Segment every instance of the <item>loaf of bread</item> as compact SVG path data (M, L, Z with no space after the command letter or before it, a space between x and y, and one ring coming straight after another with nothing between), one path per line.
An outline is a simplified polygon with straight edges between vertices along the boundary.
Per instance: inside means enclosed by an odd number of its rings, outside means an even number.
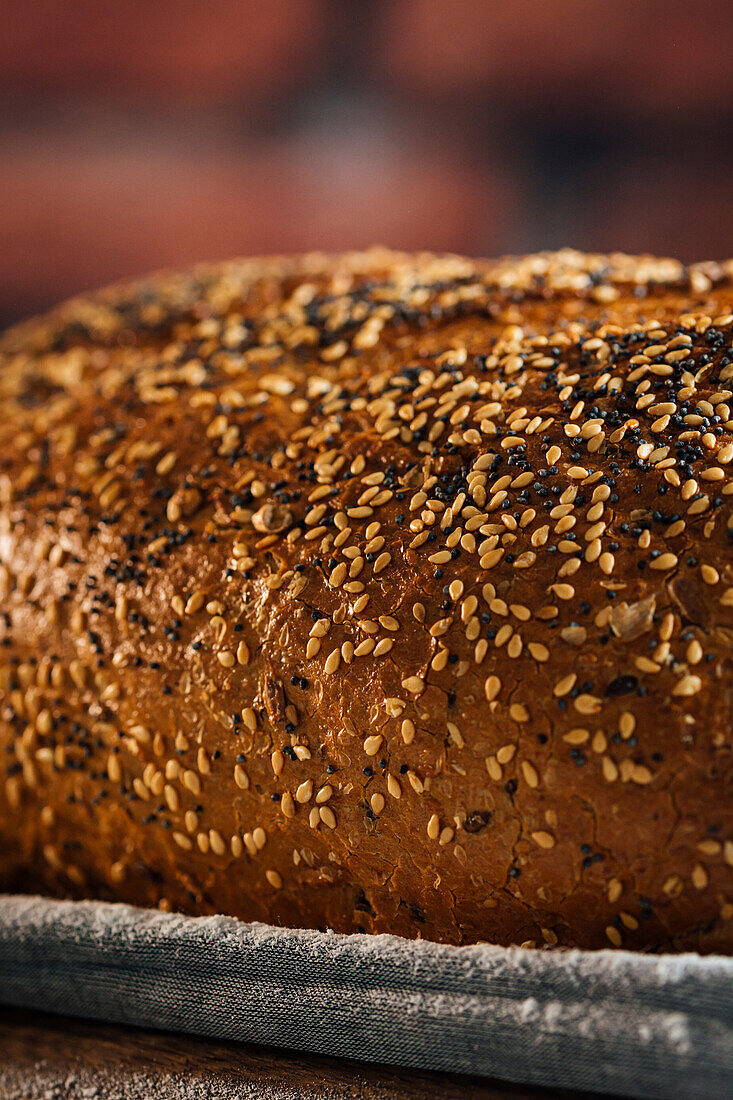
M731 758L733 683L733 265L563 251L490 262L374 250L360 254L237 262L155 277L74 300L0 337L0 889L118 900L198 914L217 912L284 925L397 934L451 942L713 951L733 950Z

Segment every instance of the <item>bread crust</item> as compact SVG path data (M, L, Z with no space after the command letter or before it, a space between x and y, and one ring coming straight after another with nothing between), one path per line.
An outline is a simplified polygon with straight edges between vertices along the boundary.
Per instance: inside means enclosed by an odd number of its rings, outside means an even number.
M566 251L488 262L374 250L359 254L236 262L161 275L74 300L0 337L0 887L100 897L198 914L220 912L279 924L418 936L448 942L731 951L731 767L733 600L733 266Z

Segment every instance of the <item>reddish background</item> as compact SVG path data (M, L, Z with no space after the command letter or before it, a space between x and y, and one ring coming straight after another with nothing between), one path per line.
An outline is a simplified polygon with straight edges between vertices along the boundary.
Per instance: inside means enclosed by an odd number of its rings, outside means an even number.
M40 0L0 0L0 324L38 310L77 290L154 268L247 253L362 246L374 242L488 254L570 244L589 249L651 250L689 260L732 255L733 2L725 0L409 0Z

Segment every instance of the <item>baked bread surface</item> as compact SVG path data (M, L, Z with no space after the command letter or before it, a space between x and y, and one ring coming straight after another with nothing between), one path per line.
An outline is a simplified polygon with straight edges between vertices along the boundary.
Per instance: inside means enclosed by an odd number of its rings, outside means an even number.
M145 280L76 299L0 337L0 888L115 899L198 914L217 912L279 924L398 934L453 942L731 951L733 905L730 779L733 706L733 266L569 251L488 262L374 250L361 254L234 262Z

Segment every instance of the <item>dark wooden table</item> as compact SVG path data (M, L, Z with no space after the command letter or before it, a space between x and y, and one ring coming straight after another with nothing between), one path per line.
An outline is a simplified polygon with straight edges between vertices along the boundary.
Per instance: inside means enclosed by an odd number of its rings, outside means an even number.
M22 1010L0 1009L0 1097L4 1100L236 1100L254 1098L270 1100L341 1100L553 1100L603 1100L598 1096L506 1084L473 1078L371 1065L240 1044L89 1022Z

